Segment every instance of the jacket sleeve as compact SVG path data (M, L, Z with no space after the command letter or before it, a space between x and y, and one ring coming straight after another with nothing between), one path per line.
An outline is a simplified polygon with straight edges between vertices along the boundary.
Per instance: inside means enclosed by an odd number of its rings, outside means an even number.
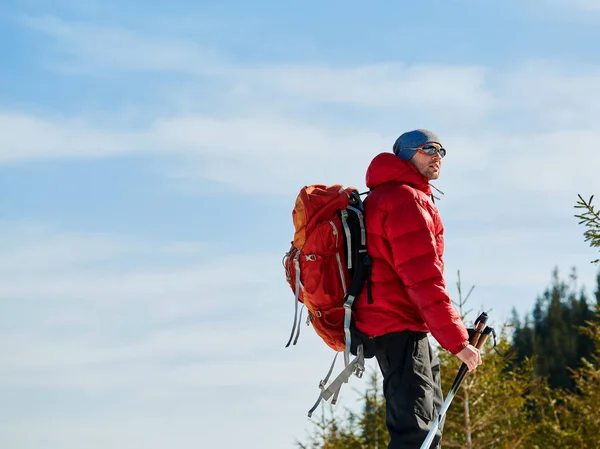
M433 229L433 219L429 213L409 191L402 190L386 212L384 222L384 231L391 246L394 268L405 287L410 299L418 308L422 318L429 328L433 336L443 348L455 355L468 344L468 331L452 305L443 276L443 263L436 251L435 234L429 229Z

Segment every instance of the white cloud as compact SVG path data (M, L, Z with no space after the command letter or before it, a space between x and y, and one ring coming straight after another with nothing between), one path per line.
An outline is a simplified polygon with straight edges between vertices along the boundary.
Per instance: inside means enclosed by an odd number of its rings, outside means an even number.
M150 127L137 133L122 134L109 130L84 129L66 122L20 115L1 114L0 119L0 163L12 163L25 160L67 157L105 157L120 154L161 154L183 159L186 163L172 172L172 176L215 181L231 187L245 186L251 192L272 192L274 186L297 189L309 171L316 168L317 174L327 174L330 179L350 166L356 167L358 178L369 158L364 148L381 148L385 140L374 132L357 130L349 133L344 129L329 129L306 123L293 123L274 118L252 118L218 119L202 116L175 117L156 120ZM363 164L356 164L352 156L357 156ZM264 174L260 179L254 175L258 172ZM331 166L336 170L329 174Z
M79 234L57 234L41 241L28 240L12 249L7 248L0 257L0 273L8 273L12 275L26 271L30 274L36 272L44 272L63 271L69 269L75 269L83 265L125 255L129 252L149 252L149 248L145 248L132 242L125 243L116 239L101 235L87 236Z
M1 111L0 116L0 165L16 161L40 159L74 157L99 157L132 152L138 149L133 142L133 135L129 133L122 133L110 130L98 129L82 120L45 117L40 117L24 113Z
M365 169L373 156L381 151L387 151L392 137L368 129L346 129L335 125L323 126L300 121L292 122L275 118L245 118L217 119L197 115L159 119L144 130L123 135L109 130L104 131L86 127L76 129L68 123L24 116L16 117L0 114L0 162L11 163L38 158L77 157L105 157L119 154L166 155L184 163L169 166L167 175L190 186L213 182L247 193L290 194L306 183L321 182L363 185ZM597 127L577 130L502 133L498 131L454 131L443 134L449 154L439 186L452 184L453 189L472 190L472 182L478 178L486 179L483 188L524 189L557 192L584 191L594 189L595 169L600 163L600 153L589 150L600 134Z
M162 449L166 447L189 448L201 446L228 449L239 447L262 448L293 448L295 438L306 439L305 429L312 432L315 428L308 421L304 409L297 405L307 403L306 391L300 391L291 384L286 387L276 387L269 389L231 389L223 388L201 389L188 389L179 394L163 395L161 385L155 388L155 397L137 399L133 404L125 390L120 392L121 399L117 399L118 407L106 409L104 396L91 394L82 399L88 406L87 410L79 412L65 410L61 405L54 407L53 413L41 419L30 413L26 422L16 419L14 412L5 418L0 426L0 440L6 448L27 448L74 449L83 447L91 449L129 449L133 448ZM276 402L268 398L277 396ZM139 374L144 378L143 369Z
M573 196L577 193L594 191L598 186L597 175L600 164L600 153L593 150L595 144L600 138L600 128L593 130L582 130L572 131L568 130L552 132L531 136L525 140L517 142L515 138L505 149L512 152L511 156L500 165L506 168L507 178L530 191L536 191L548 194L554 194L562 192L570 192Z
M496 101L486 85L486 69L478 66L457 66L428 64L406 65L398 63L383 63L353 67L305 66L268 66L263 68L241 70L240 82L252 89L258 88L262 91L279 92L290 95L293 100L300 103L306 102L347 105L366 108L384 108L389 111L409 111L413 114L429 114L449 120L455 120L457 116L477 120L479 116L487 114Z
M249 289L259 296L255 302L262 304L261 294L265 294L270 287L271 277L263 268L280 266L281 256L266 254L232 254L216 253L208 242L151 242L134 239L97 234L74 234L33 227L31 231L23 231L5 221L0 227L3 231L0 241L6 249L0 255L0 298L5 306L18 305L27 300L39 301L43 304L66 304L73 307L89 325L98 317L89 314L94 312L107 313L140 307L140 315L147 319L183 317L187 315L202 318L208 311L225 310L231 306L229 296L234 297ZM244 305L240 304L234 314L244 310ZM60 322L61 313L57 312L53 317Z
M176 440L167 434L183 422L181 442L201 441L214 442L228 429L227 421L235 417L237 430L230 447L237 447L265 419L280 424L252 440L261 447L276 444L283 448L293 443L293 434L303 438L307 411L318 395L317 382L323 377L333 354L308 327L302 332L299 347L284 349L292 319L293 296L284 279L279 257L266 254L219 255L200 244L190 241L192 253L185 242L150 242L116 236L59 232L51 227L0 221L0 245L11 250L0 255L0 318L11 317L10 322L3 322L0 334L4 349L0 355L0 389L18 397L18 403L37 410L24 417L15 409L5 416L0 412L0 445L7 447L46 447L74 448L79 447L161 447ZM355 407L356 394L349 385L339 406ZM77 412L69 398L94 405ZM47 404L42 398L59 394L64 399ZM184 259L165 264L164 255ZM160 427L149 432L138 432L154 423ZM275 407L278 411L277 418L267 417ZM65 424L78 430L65 432ZM86 268L91 261L97 264L93 269ZM365 385L356 379L351 386ZM164 409L171 418L164 422ZM36 261L29 268L25 261ZM29 430L22 432L25 421Z
M27 17L24 24L48 36L58 48L67 51L75 63L92 65L96 70L165 70L181 73L200 73L220 82L214 95L228 106L205 104L200 108L186 107L186 111L145 117L145 126L124 130L95 117L61 118L4 111L0 116L0 163L58 157L103 157L124 154L167 155L175 162L167 166L167 175L188 190L205 191L207 185L221 185L248 193L294 193L304 184L317 182L353 184L362 189L365 168L374 154L388 150L398 133L413 126L427 126L439 132L450 151L441 185L470 195L472 180L487 182L483 189L529 189L550 192L568 192L593 189L594 166L600 164L598 152L586 152L583 165L565 149L590 145L597 140L600 129L594 119L600 112L600 94L595 87L600 81L600 67L589 64L574 71L558 63L534 61L501 71L473 65L411 65L391 63L337 67L323 65L239 65L223 62L223 58L206 56L194 43L144 37L127 30L106 29L83 23L70 23L54 17ZM334 105L360 111L359 119L345 123L346 112L326 115L320 111Z
M448 66L429 64L411 66L395 63L376 64L356 67L345 67L281 65L246 66L227 62L215 52L202 48L194 42L144 36L125 29L103 28L91 24L68 22L56 17L30 17L22 19L25 26L50 38L60 50L58 56L60 67L75 71L88 70L113 72L127 70L176 72L185 74L213 76L230 84L230 94L255 98L256 106L260 107L260 96L276 103L278 95L290 96L296 104L315 103L333 103L371 108L407 108L429 114L434 110L436 115L449 119L459 116L474 119L485 113L493 106L494 98L486 89L486 69L478 66ZM64 60L65 52L70 59Z
M600 12L600 0L546 0L550 3L560 5L570 9L574 9L581 10L587 12Z
M550 197L557 194L570 195L575 199L578 192L592 192L597 188L596 173L600 163L600 153L593 150L594 142L600 138L600 126L576 129L568 128L544 131L519 131L502 133L495 131L487 133L476 132L473 137L451 136L448 140L449 155L443 166L443 174L435 184L446 185L455 198L460 194L469 196L475 194L487 193L497 199L502 197L504 204L509 205L515 195L524 196L535 192Z
M578 62L575 69L571 66L556 61L533 60L507 71L499 77L498 111L507 115L517 116L521 126L527 125L534 130L578 129L576 130L598 129L597 122L594 117L600 113L600 94L597 87L600 82L600 66L592 61L588 62Z
M25 16L21 22L27 27L45 35L57 42L59 54L68 56L67 60L50 63L61 70L90 73L97 69L104 69L108 67L112 70L141 70L178 71L197 74L204 73L212 73L217 64L221 64L220 58L215 54L193 42L175 39L142 36L125 29L100 27L87 23L69 22L53 16Z

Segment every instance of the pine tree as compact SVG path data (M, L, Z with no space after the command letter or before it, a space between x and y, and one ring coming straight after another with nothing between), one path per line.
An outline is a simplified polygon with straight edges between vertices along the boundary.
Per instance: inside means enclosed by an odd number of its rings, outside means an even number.
M455 447L467 449L480 448L506 448L531 447L524 443L534 431L537 424L534 419L536 399L541 393L540 386L531 376L532 363L524 363L520 368L511 368L509 359L500 355L487 345L482 351L483 364L472 372L468 373L447 413L443 441L443 447ZM445 373L443 383L445 391L450 387L460 363L455 357L443 353ZM509 350L510 344L503 330L497 349L504 354Z
M299 449L361 449L354 433L347 430L349 425L348 421L342 421L335 417L331 406L328 406L329 416L326 416L323 405L323 412L320 422L314 423L317 428L313 434L309 438L309 443L305 444L297 442Z
M546 435L554 435L559 437L560 441L555 447L571 447L585 449L591 449L600 447L600 391L600 271L596 277L597 285L595 293L595 315L587 307L587 303L582 294L578 304L572 304L572 309L580 325L576 327L579 334L579 348L578 355L581 359L578 368L569 370L573 377L574 387L574 392L558 390L554 392L554 400L558 405L554 411L554 424ZM591 247L600 247L600 213L595 210L592 204L593 196L586 202L580 195L576 207L585 211L576 216L587 228L584 233L585 241L589 241ZM600 263L599 258L592 263Z
M584 233L585 241L589 241L591 247L600 248L600 211L596 211L592 203L593 199L593 194L588 201L584 200L582 196L578 194L579 200L574 207L584 211L580 214L575 215L575 217L580 219L580 224L584 224L587 229ZM600 263L600 259L596 259L592 263Z
M376 371L372 373L370 381L370 387L365 393L363 397L363 411L362 416L358 417L358 423L360 431L360 436L361 448L368 449L384 449L388 447L389 437L386 425L386 406L385 399L381 390L380 381L380 377Z
M480 448L508 448L527 447L522 444L535 427L526 405L536 393L537 383L533 382L531 374L533 366L529 363L518 369L511 369L509 357L498 355L509 351L510 345L504 328L497 348L488 345L482 349L482 365L474 371L467 374L454 399L452 405L447 412L442 443L444 447L455 447L467 449ZM443 366L442 375L443 390L448 391L452 384L461 364L460 359L444 351L439 354ZM464 320L463 308L474 288L463 298L459 272L458 283L459 298L457 306Z
M574 391L558 388L544 388L542 397L538 397L535 410L540 418L534 432L526 439L527 447L538 449L551 447L562 448L597 449L600 445L600 416L599 412L600 390L600 322L596 319L579 328L594 344L594 352L584 359L577 370L571 370L575 383Z
M518 364L529 358L534 358L535 365L534 373L539 377L548 379L550 387L560 387L572 389L576 386L570 373L569 368L575 369L579 366L581 358L590 355L593 346L589 337L578 332L576 327L584 325L586 321L593 319L593 315L589 306L588 301L583 291L577 291L577 275L574 268L571 272L568 283L560 279L558 268L554 268L551 284L537 300L531 315L532 321L526 318L524 326L515 318L515 328L512 341L516 355L514 364Z
M529 316L526 316L523 325L520 320L517 311L513 308L511 321L514 328L512 342L513 342L512 349L515 355L515 361L519 363L528 358L532 358L535 341L534 340L535 336L532 324L530 321Z
M596 448L600 447L600 412L600 322L589 322L588 326L581 328L582 333L587 336L594 342L595 350L587 359L583 360L581 367L574 372L576 387L576 393L567 397L564 415L564 421L570 431L569 434L573 441L573 447L584 448Z
M597 280L596 278L597 284L597 286L595 294L596 306L599 311L600 309L600 270L597 275Z
M317 429L311 436L308 446L298 442L299 449L386 449L389 441L385 420L385 400L381 391L380 377L375 370L371 375L369 381L369 386L363 394L361 411L357 414L350 411L346 411L344 418L340 419L334 416L333 408L329 406L329 417L325 417L324 406L321 421L316 423Z

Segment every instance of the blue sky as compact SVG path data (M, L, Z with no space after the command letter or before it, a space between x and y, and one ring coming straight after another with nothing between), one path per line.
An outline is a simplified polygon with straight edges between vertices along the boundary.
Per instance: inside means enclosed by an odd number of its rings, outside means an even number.
M436 131L449 151L436 186L446 193L438 203L446 229L446 271L448 288L455 299L458 269L466 286L476 285L469 304L474 311L487 310L498 325L508 319L512 308L528 313L557 265L564 275L574 266L586 291L594 290L596 253L586 245L574 215L577 195L598 194L600 89L600 1L551 0L493 1L352 2L152 2L7 0L0 7L0 341L0 446L7 449L217 447L290 448L312 428L306 415L333 354L305 327L297 348L284 349L293 315L293 300L280 263L293 235L291 212L297 191L307 183L340 183L364 189L364 169L377 153L389 150L399 133L422 126ZM348 388L338 407L355 407L357 395ZM354 378L351 387L364 388L367 383Z

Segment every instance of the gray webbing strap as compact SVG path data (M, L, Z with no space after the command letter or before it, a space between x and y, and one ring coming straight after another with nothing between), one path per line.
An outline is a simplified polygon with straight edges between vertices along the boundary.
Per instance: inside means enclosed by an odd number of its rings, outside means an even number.
M290 343L291 343L295 333L297 324L300 326L300 324L298 321L298 308L300 288L300 266L299 261L300 251L297 252L293 260L294 266L295 264L296 275L295 296L294 300L295 306L295 311L293 325L289 339L285 347L289 347ZM298 331L299 334L299 328Z
M302 316L304 308L304 303L300 311L300 315L298 321L297 330L296 335L294 340L293 345L296 345L300 335L300 332L302 320Z
M331 365L324 379L319 383L319 387L321 390L325 388L325 386L329 380L330 377L332 373L339 353L336 353L333 360Z
M353 302L355 301L355 297L351 295L348 295L346 300L344 303L344 322L345 344L344 359L345 365L348 365L349 361L351 346L351 334L350 330L352 309Z
M316 402L308 413L308 417L310 418L322 400L328 401L333 396L332 404L336 403L342 385L347 382L349 378L353 373L358 377L362 377L364 370L364 359L363 346L359 344L357 351L357 355L333 381L326 389L324 386L326 382L322 381L319 386L322 390Z
M347 268L352 270L352 249L351 232L349 226L347 222L347 218L348 216L347 211L343 210L341 214L341 219L346 237L347 247Z

